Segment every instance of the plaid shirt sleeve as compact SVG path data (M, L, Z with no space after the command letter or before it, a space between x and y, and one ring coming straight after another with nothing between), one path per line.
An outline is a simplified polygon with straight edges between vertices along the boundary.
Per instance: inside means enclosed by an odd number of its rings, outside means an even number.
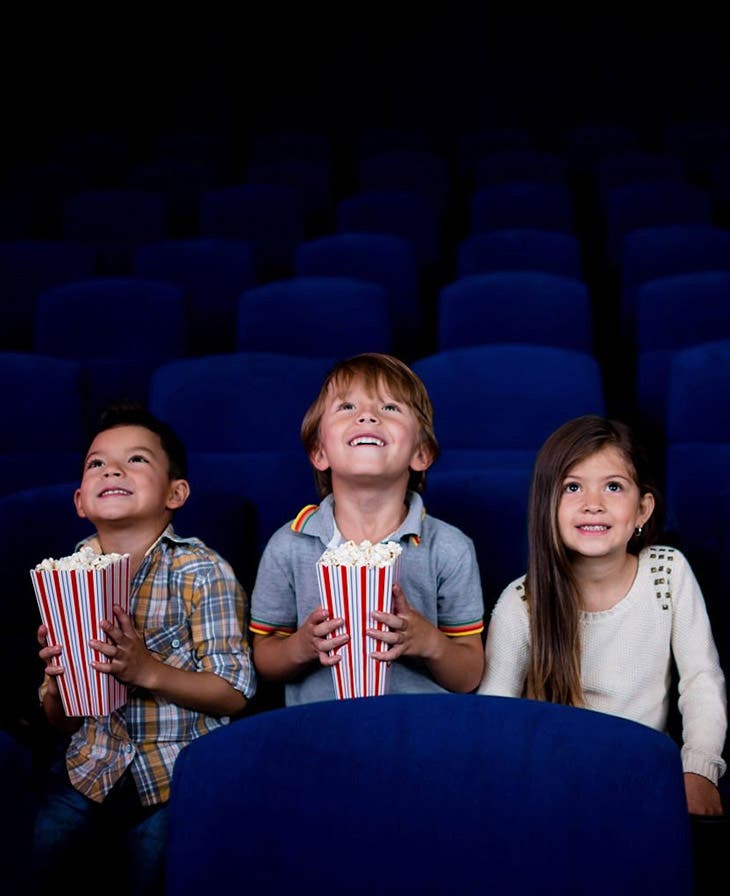
M255 692L255 674L251 660L249 646L245 636L245 594L232 569L226 562L219 559L217 563L206 563L206 571L186 569L182 589L185 601L190 607L189 624L197 662L200 669L217 674L246 696L251 697Z

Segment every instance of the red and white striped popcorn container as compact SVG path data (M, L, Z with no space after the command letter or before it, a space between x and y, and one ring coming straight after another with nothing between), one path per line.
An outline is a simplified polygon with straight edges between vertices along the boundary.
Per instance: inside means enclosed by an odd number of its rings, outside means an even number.
M62 645L63 651L60 659L65 671L56 677L66 716L91 716L108 715L127 701L127 687L112 675L98 672L89 665L92 660L105 662L108 658L88 645L89 639L106 640L106 636L99 626L102 619L113 620L112 605L117 604L129 613L130 573L130 559L128 554L99 555L87 548L62 560L46 560L30 572L42 622L48 628L48 645Z
M392 603L392 585L398 580L401 546L394 542L379 544L346 542L337 549L325 551L316 565L321 604L328 612L330 618L343 617L344 625L335 631L332 637L347 633L351 639L337 650L342 659L331 668L337 699L384 695L388 690L390 668L387 663L375 660L369 655L373 652L385 651L388 645L367 635L366 628L378 628L387 632L388 627L372 618L372 610L390 612Z

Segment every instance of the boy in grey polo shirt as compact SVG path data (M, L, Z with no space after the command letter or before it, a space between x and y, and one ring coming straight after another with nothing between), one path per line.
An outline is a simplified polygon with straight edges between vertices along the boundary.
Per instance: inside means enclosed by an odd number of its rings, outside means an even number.
M346 643L348 635L328 636L344 623L320 608L316 564L323 551L346 541L398 541L402 547L399 584L394 586L392 613L373 612L373 620L387 624L389 632L370 627L368 634L386 647L375 658L391 664L390 693L472 692L481 680L484 659L482 638L484 608L474 543L457 528L427 515L420 495L427 470L440 452L433 428L433 409L423 382L403 363L391 356L367 352L336 364L304 418L301 432L322 500L319 506L309 505L273 535L263 552L251 600L254 662L261 677L286 683L286 705L336 698L329 666L341 661L336 649Z

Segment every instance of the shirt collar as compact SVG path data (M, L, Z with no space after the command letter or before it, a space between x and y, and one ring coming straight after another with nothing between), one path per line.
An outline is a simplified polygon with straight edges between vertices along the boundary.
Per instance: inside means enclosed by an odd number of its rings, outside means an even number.
M331 547L337 546L343 539L336 526L333 509L334 501L332 494L328 494L321 502L317 512L310 517L303 531L312 536L318 537L326 546ZM417 492L407 491L405 501L408 507L408 512L405 519L398 529L384 540L400 541L409 536L419 542L425 510L421 496Z
M145 552L145 557L149 555L163 540L167 540L179 544L189 543L195 539L189 537L185 538L180 536L175 533L172 523L170 523L155 541L149 547ZM98 534L94 534L78 543L75 549L77 552L83 546L88 547L99 554L103 554Z

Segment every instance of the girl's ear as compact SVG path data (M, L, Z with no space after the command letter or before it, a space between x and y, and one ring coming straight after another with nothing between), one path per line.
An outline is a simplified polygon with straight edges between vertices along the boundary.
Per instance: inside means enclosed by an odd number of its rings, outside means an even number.
M171 510L179 509L187 500L190 494L190 486L186 479L176 479L171 481L166 505L166 509Z
M637 527L643 526L648 521L655 509L655 502L654 495L647 491L641 498L639 504L639 511L637 515Z

